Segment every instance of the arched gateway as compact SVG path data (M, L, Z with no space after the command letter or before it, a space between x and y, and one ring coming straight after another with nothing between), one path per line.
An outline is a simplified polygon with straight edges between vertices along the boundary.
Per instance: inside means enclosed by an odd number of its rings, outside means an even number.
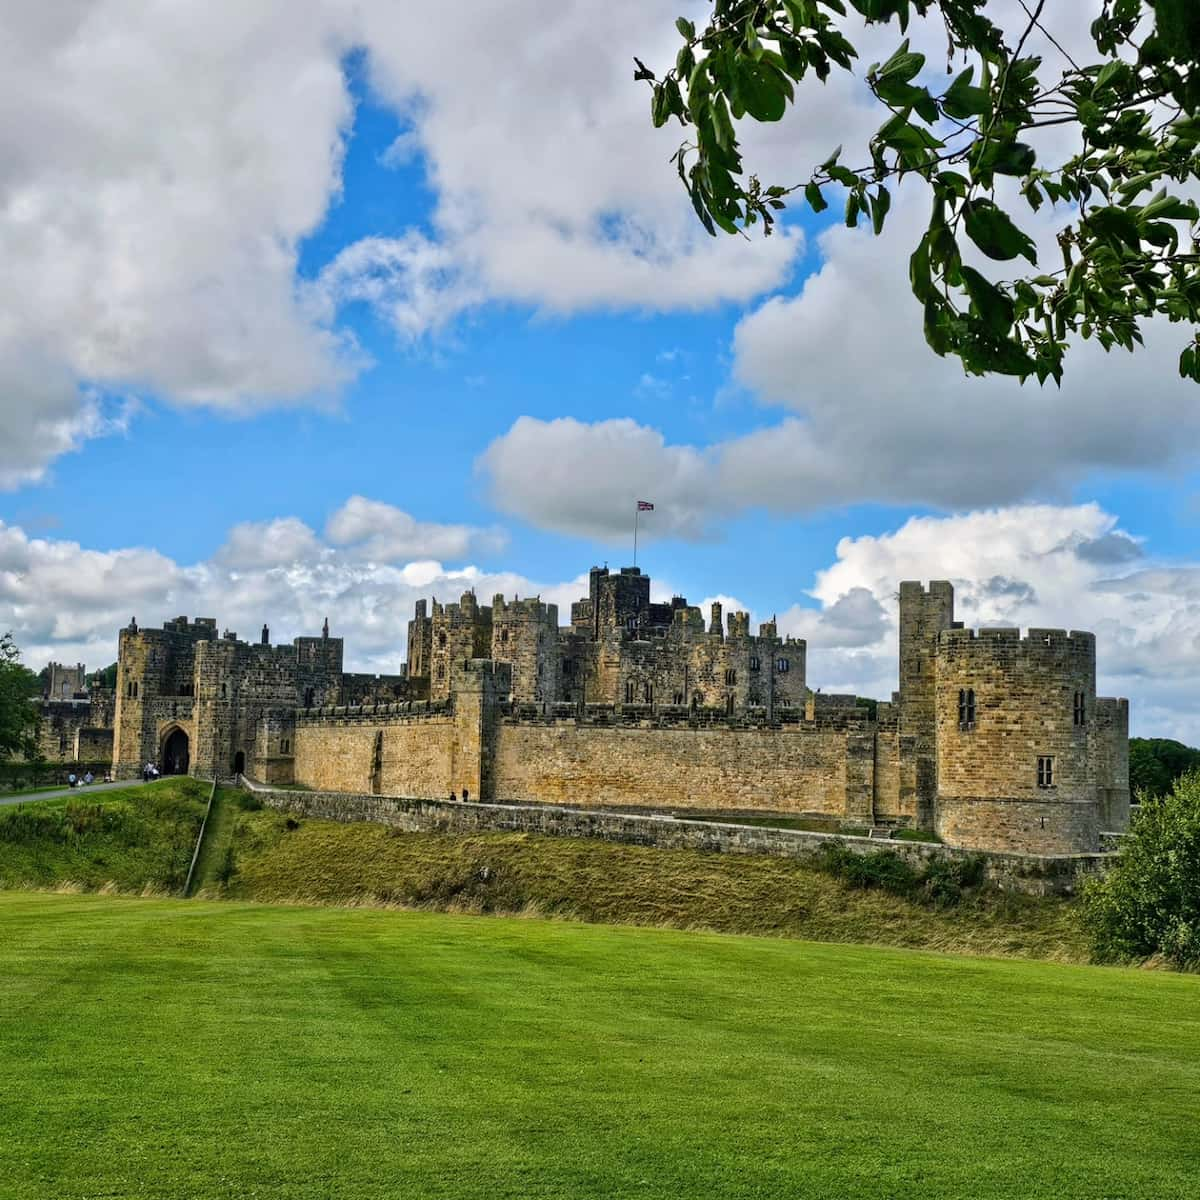
M190 759L189 750L189 739L187 733L177 725L165 736L160 757L160 771L166 775L187 775Z

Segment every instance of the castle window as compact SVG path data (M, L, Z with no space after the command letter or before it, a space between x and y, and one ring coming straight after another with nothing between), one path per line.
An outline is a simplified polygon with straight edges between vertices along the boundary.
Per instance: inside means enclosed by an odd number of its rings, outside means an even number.
M1037 762L1037 776L1039 788L1050 788L1054 786L1054 758L1050 756L1039 756Z
M634 703L635 689L634 681L627 679L625 687L625 703L630 704Z
M627 618L627 627L630 632L636 630L637 624L637 620L636 616L631 616Z
M685 702L685 696L683 692L675 692L673 696L673 704L676 706L683 706Z
M731 686L736 685L736 670L731 668L726 670L724 674L724 679L726 684Z
M779 673L787 673L790 668L790 664L789 659L780 657L777 661L776 668Z
M571 676L574 672L574 661L569 659L564 659L562 662L562 674L565 676Z
M749 660L749 670L753 672L760 670L760 659L756 656L751 656Z
M281 739L281 752L285 754L289 753L290 747L290 743L288 739Z
M643 690L645 703L650 705L653 701L653 685L649 682L645 682Z
M959 727L961 731L969 731L975 729L976 713L976 703L974 689L959 689Z
M447 637L445 632L440 632L438 636L438 643L440 647L445 647L447 643Z
M314 706L315 693L313 687L309 687L305 689L304 702L304 708L310 708Z
M436 672L436 678L442 681L445 677L445 668L444 664L438 664Z
M221 698L223 699L227 698L227 684L224 682L222 682L221 687Z
M1077 691L1074 695L1074 703L1073 722L1076 727L1083 727L1086 723L1086 708L1085 693Z
M500 639L502 644L507 644L509 640L509 630L505 627L501 632Z

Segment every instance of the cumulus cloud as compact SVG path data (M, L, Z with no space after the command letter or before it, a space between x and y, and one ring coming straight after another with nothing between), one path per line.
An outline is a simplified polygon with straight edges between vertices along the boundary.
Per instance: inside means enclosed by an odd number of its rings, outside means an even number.
M1130 570L1130 561L1080 556L1077 548L1111 539L1133 541L1112 515L1093 504L1073 506L1025 505L952 516L912 518L891 534L842 539L835 562L818 573L811 595L819 607L796 607L780 615L781 630L810 638L809 684L886 698L896 687L898 582L905 579L948 579L955 585L957 616L969 626L1006 625L1087 629L1097 633L1100 693L1130 697L1135 732L1200 742L1200 703L1193 684L1200 671L1200 569L1189 564L1160 563Z
M369 304L406 342L442 328L463 310L494 299L562 313L590 307L690 309L760 295L785 279L802 242L795 232L750 246L703 235L667 160L676 136L650 127L647 94L630 80L632 54L673 56L675 3L657 0L618 10L575 1L548 8L534 0L479 6L455 27L452 51L430 53L445 31L417 0L315 0L300 10L283 0L246 0L221 13L195 0L163 5L141 0L64 0L51 6L7 5L0 17L0 100L7 115L0 140L0 488L38 479L52 459L111 429L95 394L141 395L242 413L269 405L329 402L367 363L339 320L346 305ZM371 236L341 249L311 281L298 278L299 248L341 196L343 153L355 119L346 63L364 62L374 98L404 119L406 130L384 157L387 166L420 154L435 203L426 226L393 237ZM817 154L798 136L772 143L774 153ZM854 113L853 83L834 88Z
M459 524L445 524L417 521L409 514L391 505L355 495L331 516L326 526L326 536L332 544L352 551L361 557L383 562L392 562L423 557L461 559L476 555L489 555L499 552L507 543L507 532L498 528L485 529Z
M95 551L66 540L32 537L18 527L0 522L0 631L12 629L26 661L37 666L53 658L101 666L116 657L117 631L135 615L141 625L156 625L179 614L213 616L225 627L256 639L262 623L267 623L276 642L319 632L327 615L334 633L345 638L348 668L392 672L405 661L407 625L415 601L423 596L455 601L470 588L487 604L494 593L536 595L563 608L587 592L587 578L542 584L512 572L494 571L463 561L465 554L497 545L493 532L418 522L395 508L355 497L332 516L324 538L295 517L234 526L222 548L208 560L183 565L148 547ZM385 554L365 554L374 531L392 541ZM410 558L400 560L401 536Z

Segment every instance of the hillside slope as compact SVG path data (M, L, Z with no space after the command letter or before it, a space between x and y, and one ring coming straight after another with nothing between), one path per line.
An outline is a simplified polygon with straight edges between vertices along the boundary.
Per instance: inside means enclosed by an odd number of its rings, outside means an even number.
M887 894L852 889L811 866L776 858L643 848L582 839L560 839L521 834L400 834L383 826L297 820L269 809L238 812L226 885L209 891L213 895L264 901L299 900L318 903L390 905L470 912L532 912L597 922L705 928L720 931L1079 961L1088 960L1076 904L1065 900L1007 896L992 892L971 895L955 908L939 909ZM243 794L233 793L239 804L255 804Z
M71 884L90 890L108 886L124 891L160 890L173 892L183 886L201 823L210 785L197 780L179 777L140 787L90 794L85 791L67 797L0 807L0 887L55 887Z

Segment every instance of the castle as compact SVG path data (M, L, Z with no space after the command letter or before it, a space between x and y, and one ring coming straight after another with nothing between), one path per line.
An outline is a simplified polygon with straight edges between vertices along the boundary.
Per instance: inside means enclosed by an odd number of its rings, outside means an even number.
M821 695L807 688L805 641L779 635L773 620L751 632L748 613L703 612L682 598L651 603L649 577L637 568L594 568L587 596L571 606L570 625L559 626L557 607L532 597L480 604L470 591L456 603L418 602L408 629L408 668L396 677L344 673L342 640L328 632L272 646L266 625L258 642L244 641L205 618L121 630L111 756L118 777L134 777L149 760L167 771L222 778L237 774L324 790L446 799L452 792L474 799L667 812L821 816L844 827L908 826L936 833L952 846L1058 855L1098 850L1101 832L1124 830L1129 814L1127 701L1097 697L1094 635L1057 629L965 629L955 619L951 583L899 585L899 689L873 712L850 696Z

